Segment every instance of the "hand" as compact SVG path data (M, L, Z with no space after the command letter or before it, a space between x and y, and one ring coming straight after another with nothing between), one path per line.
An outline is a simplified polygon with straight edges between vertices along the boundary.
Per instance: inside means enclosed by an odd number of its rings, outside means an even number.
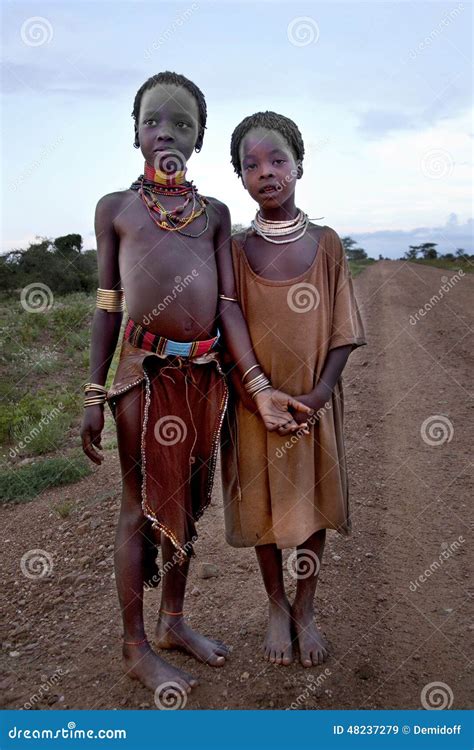
M101 435L104 425L104 410L101 404L85 407L81 431L82 445L84 453L95 463L99 465L103 462L104 458L102 451L101 439Z
M277 430L280 435L286 435L301 429L306 432L305 418L312 413L312 409L298 400L284 392L271 388L262 391L256 395L255 400L260 415L263 420L268 431L272 432ZM302 422L300 425L294 418L294 414L299 414L302 418ZM288 410L292 408L292 413Z
M320 382L311 393L301 395L296 397L300 403L304 404L312 408L312 411L314 415L331 399L332 390L322 382ZM293 412L293 410L290 406L290 410L295 421L299 424L304 423L305 419L304 415L300 412Z

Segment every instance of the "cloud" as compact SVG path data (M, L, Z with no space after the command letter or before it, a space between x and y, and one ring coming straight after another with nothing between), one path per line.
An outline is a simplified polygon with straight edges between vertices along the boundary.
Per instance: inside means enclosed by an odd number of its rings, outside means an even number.
M130 69L118 69L87 63L66 61L61 69L24 63L18 63L8 60L3 60L2 65L1 85L3 94L26 94L35 92L57 96L66 95L106 96L115 92L130 84L138 84L142 79L143 75L138 71Z
M451 212L444 226L424 227L417 227L410 230L380 230L373 232L354 233L350 235L357 241L358 246L363 247L370 257L377 258L380 253L385 257L401 258L411 245L418 245L424 242L437 242L437 251L442 254L450 252L455 253L456 249L462 248L472 255L474 251L474 219L470 218L464 224L460 223L456 214Z
M378 107L367 109L359 115L359 122L356 128L360 135L373 139L383 138L391 133L402 130L422 130L436 125L444 120L451 119L459 115L463 115L470 110L471 102L470 87L462 89L455 85L455 82L451 81L438 93L433 95L427 106L422 109L414 109L408 105L403 106L399 104L396 109L385 109Z

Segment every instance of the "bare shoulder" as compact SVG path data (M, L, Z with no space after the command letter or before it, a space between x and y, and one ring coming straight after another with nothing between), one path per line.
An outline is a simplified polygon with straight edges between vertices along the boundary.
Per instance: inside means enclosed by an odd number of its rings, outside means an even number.
M206 196L209 206L211 210L211 215L215 217L218 225L230 223L230 212L226 204L219 200L213 197Z
M98 202L96 208L96 220L113 222L115 218L122 210L126 201L134 197L133 191L129 190L123 190L109 193L101 197Z
M207 200L209 203L216 211L224 213L229 213L229 210L226 204L219 200L213 197L209 196L205 196Z

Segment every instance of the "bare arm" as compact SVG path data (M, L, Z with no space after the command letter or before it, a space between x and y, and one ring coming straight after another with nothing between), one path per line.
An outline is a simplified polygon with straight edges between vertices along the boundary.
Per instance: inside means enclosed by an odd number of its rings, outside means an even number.
M328 352L322 372L319 381L310 393L300 396L299 399L317 412L320 409L329 401L333 390L344 369L350 354L353 349L352 344L333 348ZM295 415L296 421L302 421L300 415Z
M106 195L98 202L95 217L95 229L97 244L99 287L105 289L121 289L118 259L119 239L114 228L114 218L117 212L118 195ZM117 345L123 314L122 312L110 312L96 307L93 317L91 331L90 362L90 382L104 386L108 371ZM103 462L103 455L99 453L101 449L101 434L104 422L103 404L85 407L81 433L83 450L92 461L98 464Z
M219 298L219 318L225 344L236 371L233 381L237 388L244 404L250 410L255 412L255 405L270 432L279 428L284 430L283 434L298 429L298 425L288 410L289 406L304 414L310 414L310 409L290 396L272 388L260 392L252 401L242 384L242 376L250 367L254 367L245 380L247 382L263 372L255 355L246 322L239 303ZM233 269L231 245L231 222L228 208L223 204L217 204L220 215L220 222L216 240L216 258L219 280L219 293L231 298L237 299Z

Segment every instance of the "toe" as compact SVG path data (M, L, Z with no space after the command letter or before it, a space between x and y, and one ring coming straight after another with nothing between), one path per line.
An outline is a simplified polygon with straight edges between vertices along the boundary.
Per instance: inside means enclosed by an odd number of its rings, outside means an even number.
M282 664L286 666L287 666L292 663L292 657L290 653L286 652L282 654Z
M192 688L198 686L199 682L198 680L187 673L184 673L184 678L182 678L186 681L186 685L191 687Z
M190 693L192 688L191 684L188 683L183 680L178 680L177 683L181 689L182 689L183 693L188 694Z
M208 664L212 666L222 666L225 662L225 658L222 656L215 653L214 653L209 656L209 657L207 661Z
M225 657L229 655L229 650L225 646L221 646L217 645L214 649L214 653L220 656L221 656Z
M219 639L210 639L212 643L213 643L221 648L228 650L229 650L227 645L222 641Z
M275 663L276 656L275 651L276 650L271 650L270 653L269 660L271 663Z
M282 653L280 652L276 652L275 657L275 664L280 665L282 664Z
M315 666L319 664L320 663L319 658L319 652L316 650L312 652L311 656L312 660L312 664Z
M301 657L301 662L303 666L304 667L308 667L312 666L312 662L311 655L309 654L302 654Z

